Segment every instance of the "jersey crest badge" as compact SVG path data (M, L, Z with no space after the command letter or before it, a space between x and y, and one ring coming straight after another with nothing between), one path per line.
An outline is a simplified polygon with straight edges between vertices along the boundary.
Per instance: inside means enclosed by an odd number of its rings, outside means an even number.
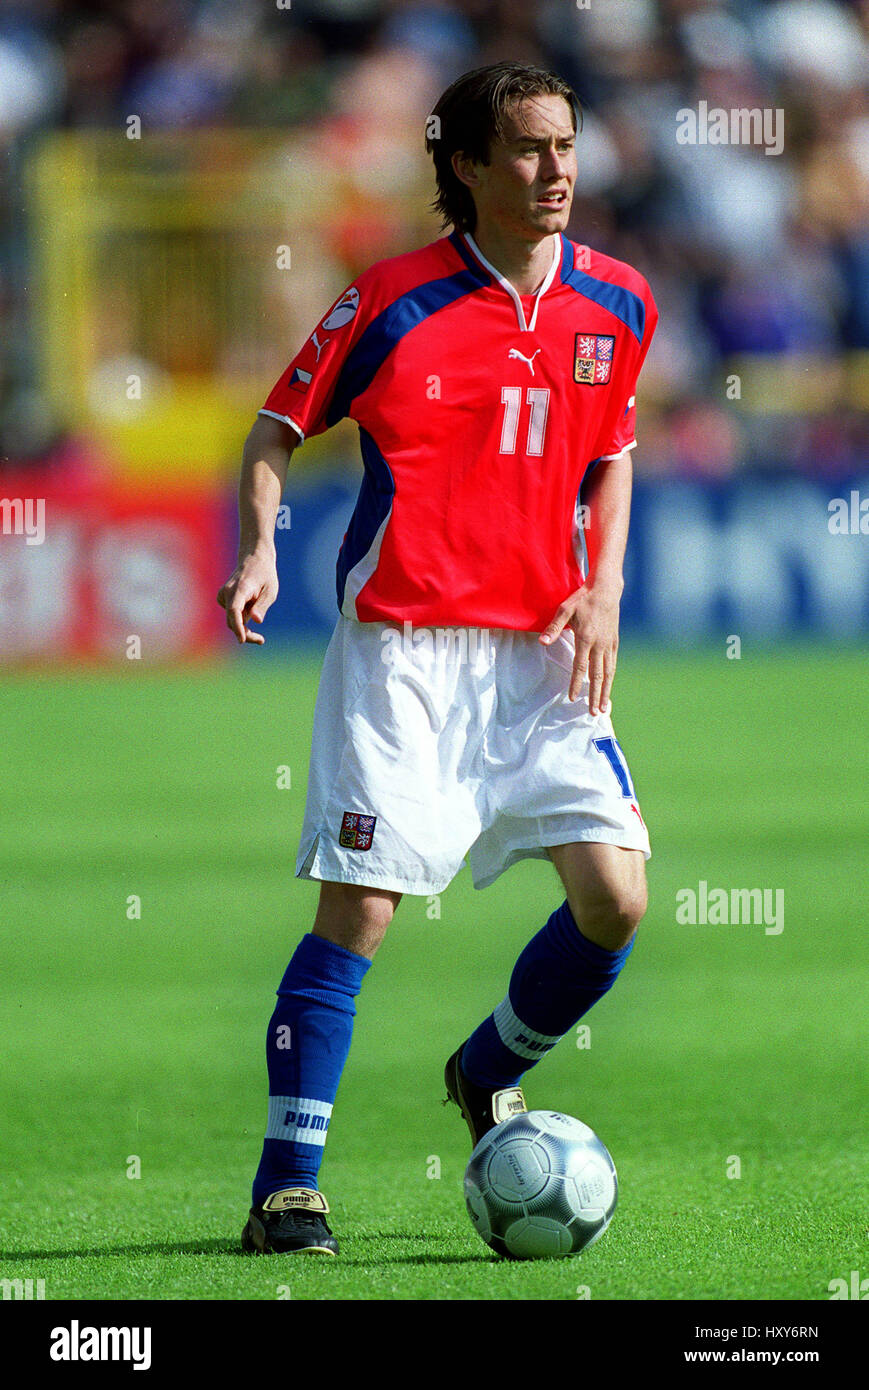
M339 839L339 844L345 848L365 851L371 848L377 816L344 812Z
M609 383L613 363L615 339L614 335L601 335L578 333L575 339L574 370L574 379L577 383L593 385Z

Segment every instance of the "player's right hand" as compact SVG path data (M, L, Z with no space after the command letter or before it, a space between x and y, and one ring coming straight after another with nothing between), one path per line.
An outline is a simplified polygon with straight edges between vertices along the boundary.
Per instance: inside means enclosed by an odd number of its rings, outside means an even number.
M265 636L250 629L249 622L261 623L278 594L278 580L275 562L258 555L249 555L240 561L233 573L217 594L217 601L226 611L227 626L233 631L240 643L264 644Z

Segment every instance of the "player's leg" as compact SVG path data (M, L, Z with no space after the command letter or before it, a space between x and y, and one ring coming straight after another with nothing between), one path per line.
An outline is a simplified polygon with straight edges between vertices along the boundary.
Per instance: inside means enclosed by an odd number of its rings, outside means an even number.
M450 720L457 683L468 676L459 651L436 651L434 643L410 643L396 626L340 620L327 650L316 705L305 814L297 862L297 875L322 882L320 904L313 928L300 943L281 984L268 1036L269 1124L254 1188L253 1221L272 1226L272 1214L298 1203L323 1214L323 1200L317 1185L327 1127L350 1041L356 996L402 893L440 893L459 868L481 825L467 749L474 746L473 719ZM474 690L461 691L459 709L474 710Z
M468 856L476 887L484 887L519 858L550 856L563 880L566 899L520 953L503 1000L448 1063L460 1083L462 1072L480 1099L517 1086L521 1076L555 1046L615 983L633 947L634 933L646 907L645 870L649 841L629 771L608 715L591 716L586 699L571 703L566 694L573 661L573 640L566 637L545 650L533 636L500 634L496 670L500 695L486 744L494 753L487 766L492 817ZM498 1117L480 1110L480 1122L490 1127Z
M342 948L371 961L383 939L402 895L398 893L346 883L322 882L318 908L311 934L325 939Z
M600 948L615 952L628 946L646 910L647 900L645 857L641 850L624 848L606 843L581 842L549 847L548 853L558 871L565 889L568 906L582 935Z
M636 928L646 909L644 853L603 843L581 842L548 849L565 886L567 898L525 948L514 966L506 997L479 1027L447 1065L448 1092L463 1091L461 1108L476 1140L490 1125L525 1107L515 1099L521 1077L554 1047L614 984L632 949Z
M402 895L347 883L323 882L314 927L300 941L279 986L276 1007L269 1023L266 1046L269 1086L268 1124L260 1162L253 1184L251 1215L242 1240L248 1251L293 1250L337 1252L337 1244L323 1218L329 1208L318 1188L318 1176L335 1097L351 1044L356 996Z
M568 897L523 950L514 968L506 998L470 1039L462 1059L473 1079L483 1084L511 1084L545 1055L615 983L633 947L636 929L646 908L645 867L643 852L602 843L584 842L550 848L548 852L561 876Z

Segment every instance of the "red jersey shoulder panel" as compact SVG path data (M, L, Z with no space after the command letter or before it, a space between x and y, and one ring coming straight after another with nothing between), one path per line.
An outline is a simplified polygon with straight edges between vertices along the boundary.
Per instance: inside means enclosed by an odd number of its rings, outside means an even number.
M361 273L331 306L274 385L260 411L291 424L303 439L327 429L327 412L338 377L350 353L370 324L404 294L429 282L454 273L464 267L461 259L446 236L424 247L379 261Z

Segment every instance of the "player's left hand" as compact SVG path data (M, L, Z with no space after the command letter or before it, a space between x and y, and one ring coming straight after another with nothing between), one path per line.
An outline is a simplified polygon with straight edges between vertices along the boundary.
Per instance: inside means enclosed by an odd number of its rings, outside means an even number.
M575 653L568 695L571 702L579 699L585 679L589 681L588 709L592 715L608 712L610 693L615 672L618 646L619 612L622 586L597 584L585 585L567 598L559 607L552 620L540 635L539 641L544 645L551 645L568 626L574 634Z

